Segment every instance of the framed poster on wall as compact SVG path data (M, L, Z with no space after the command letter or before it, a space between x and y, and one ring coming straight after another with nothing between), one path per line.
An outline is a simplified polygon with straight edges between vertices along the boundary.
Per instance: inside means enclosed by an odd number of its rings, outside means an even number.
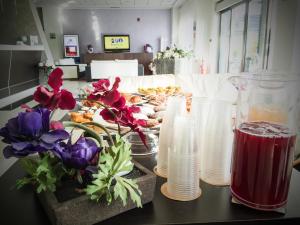
M64 35L64 56L67 57L79 57L79 48L78 35Z

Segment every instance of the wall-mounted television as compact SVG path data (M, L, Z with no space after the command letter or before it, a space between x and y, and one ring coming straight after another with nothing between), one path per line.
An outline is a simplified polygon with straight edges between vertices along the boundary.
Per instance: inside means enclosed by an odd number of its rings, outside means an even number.
M103 35L104 51L107 52L129 52L130 50L130 39L129 35Z

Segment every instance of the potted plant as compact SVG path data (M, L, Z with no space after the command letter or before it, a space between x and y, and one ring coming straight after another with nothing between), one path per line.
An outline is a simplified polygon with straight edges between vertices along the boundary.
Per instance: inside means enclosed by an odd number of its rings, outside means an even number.
M72 110L75 106L76 102L71 92L62 88L62 69L56 68L49 76L48 82L49 88L40 85L34 93L34 98L41 106L33 110L25 105L21 106L26 110L19 113L17 117L10 119L0 131L0 136L4 137L2 141L8 144L3 151L5 158L16 157L20 159L28 175L16 181L17 189L27 184L32 184L48 215L53 224L92 224L133 208L139 207L152 200L155 186L155 176L148 170L139 164L132 161L131 154L131 147L122 137L120 126L128 126L133 132L137 132L144 142L144 135L138 127L146 121L135 119L132 114L140 109L134 106L127 106L124 98L117 89L121 78L117 78L111 88L108 80L103 80L93 83L93 89L86 97L92 101L96 101L104 107L100 114L105 119L118 123L119 131L115 138L101 125L96 123L92 125L101 127L107 133L109 146L105 147L102 138L85 124L74 123L68 121L62 122L50 120L56 109ZM79 128L84 130L84 135L74 141L71 137L72 133L66 131L65 127ZM128 175L122 176L127 171Z
M175 66L176 60L187 58L191 58L193 55L192 51L186 51L175 46L171 48L167 47L165 51L158 52L155 57L153 61L153 65L155 68L156 74L174 74L175 72Z

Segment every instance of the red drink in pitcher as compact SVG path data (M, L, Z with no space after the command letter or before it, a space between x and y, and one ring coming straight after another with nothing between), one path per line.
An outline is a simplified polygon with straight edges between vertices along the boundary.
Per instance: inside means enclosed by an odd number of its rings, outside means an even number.
M288 193L294 155L294 148L296 140L296 135L291 133L289 129L283 126L266 122L248 122L241 124L235 132L235 137L232 161L232 171L231 190L232 194L239 202L256 209L269 210L280 208L286 204Z

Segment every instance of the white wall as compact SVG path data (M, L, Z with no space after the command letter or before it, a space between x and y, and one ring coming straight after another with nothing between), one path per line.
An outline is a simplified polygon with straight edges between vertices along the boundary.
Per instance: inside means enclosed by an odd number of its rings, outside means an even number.
M102 34L129 34L131 41L131 52L143 52L143 46L148 43L153 46L154 52L158 51L160 46L160 39L162 36L167 46L169 46L171 42L171 10L169 9L154 10L138 9L82 9L65 9L54 6L45 6L43 9L43 17L46 36L55 61L63 57L63 34L78 34L79 36L80 54L84 54L87 50L87 45L92 44L95 52L103 52ZM50 33L56 33L56 39L50 39ZM140 17L140 21L136 20Z
M298 0L297 13L295 28L294 43L293 51L292 64L291 69L292 67L292 72L297 73L299 76L300 74L300 62L299 64L300 58L300 1Z
M296 59L298 53L295 52L295 45L299 45L299 34L297 35L296 26L299 31L299 15L297 23L297 10L300 0L273 0L271 6L271 31L270 48L268 64L268 70L279 71L292 71L292 64L299 66L299 59L300 58ZM299 8L298 11L299 14Z
M54 59L54 61L56 61L61 58L63 58L63 26L64 20L63 13L63 9L53 6L46 6L48 7L43 7L43 16L44 26L46 38ZM50 33L55 33L56 37L55 39L50 39Z
M219 25L218 16L214 9L216 0L188 0L176 10L173 10L173 24L175 19L177 27L173 25L174 29L172 35L173 39L173 43L177 45L177 46L186 50L193 50L195 57L198 61L204 60L205 64L209 66L211 74L216 71L218 39L218 29ZM196 25L196 31L194 34L193 28L194 22Z
M63 30L65 34L79 34L80 53L85 53L88 44L92 44L95 52L103 52L102 34L130 34L130 52L144 52L143 48L145 44L149 44L153 47L153 51L156 52L160 49L160 40L162 36L165 41L165 45L169 46L171 39L171 9L165 9L99 9L91 10L89 9L65 9L63 15L64 17ZM137 20L139 17L140 21Z

